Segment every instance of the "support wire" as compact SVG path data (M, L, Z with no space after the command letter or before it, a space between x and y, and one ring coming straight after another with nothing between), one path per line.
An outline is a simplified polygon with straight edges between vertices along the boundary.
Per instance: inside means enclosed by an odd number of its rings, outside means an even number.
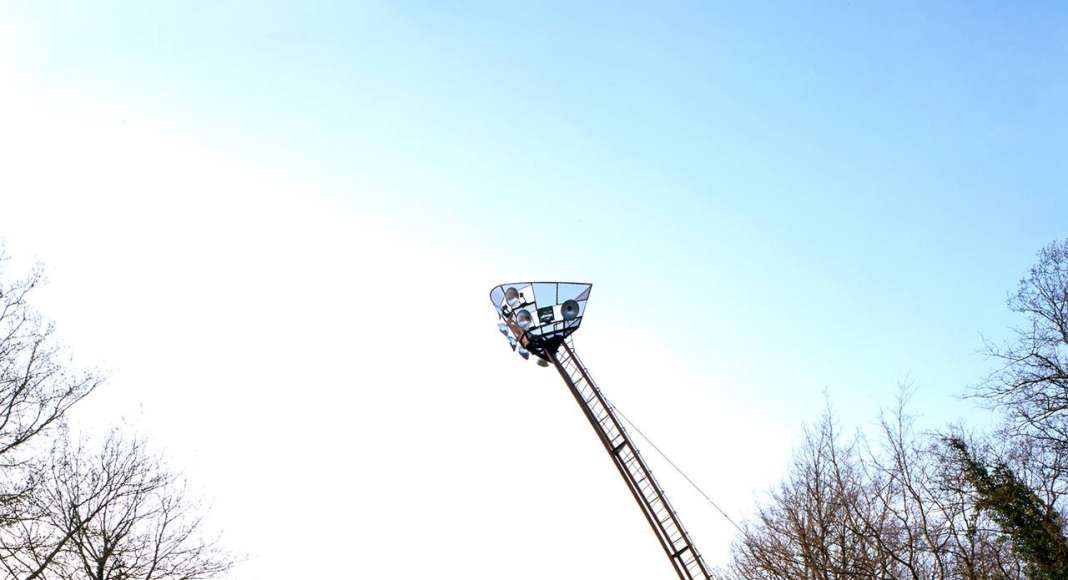
M636 425L615 405L612 406L615 412L644 440L680 475L724 518L741 534L745 535L744 530L714 501L683 471Z

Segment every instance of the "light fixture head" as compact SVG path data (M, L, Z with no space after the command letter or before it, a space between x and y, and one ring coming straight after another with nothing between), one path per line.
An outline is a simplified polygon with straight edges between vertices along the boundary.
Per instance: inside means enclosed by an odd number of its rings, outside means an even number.
M506 336L515 336L529 353L549 361L548 353L557 349L562 342L578 329L586 315L592 285L587 283L567 282L511 282L500 284L490 290L490 300L499 319L508 329Z
M503 335L508 336L509 332L509 329L506 323L500 321L497 325L499 331Z
M528 360L530 356L530 352L526 349L522 347L517 348L517 352L524 360Z

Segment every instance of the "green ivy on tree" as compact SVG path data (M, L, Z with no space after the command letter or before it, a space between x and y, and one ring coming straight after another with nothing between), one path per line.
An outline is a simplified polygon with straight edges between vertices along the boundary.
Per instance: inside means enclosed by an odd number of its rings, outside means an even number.
M991 517L1011 540L1013 553L1025 563L1025 573L1033 580L1068 580L1068 542L1065 538L1060 515L1019 479L1005 464L999 463L990 469L970 451L963 440L956 438L947 438L946 443L958 452L963 473L978 495L977 508L989 512Z

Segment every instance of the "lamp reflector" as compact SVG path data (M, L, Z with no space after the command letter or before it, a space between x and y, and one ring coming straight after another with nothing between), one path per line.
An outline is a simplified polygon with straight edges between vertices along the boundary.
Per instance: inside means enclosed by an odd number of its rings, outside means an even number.
M527 310L521 310L516 312L515 316L516 324L524 331L530 328L531 324L532 326L533 319L531 315Z
M508 287L505 292L505 299L507 303L510 307L514 308L519 305L519 294L517 290L513 287Z
M565 300L561 306L561 315L565 321L571 321L578 317L580 311L580 307L578 302L574 300Z

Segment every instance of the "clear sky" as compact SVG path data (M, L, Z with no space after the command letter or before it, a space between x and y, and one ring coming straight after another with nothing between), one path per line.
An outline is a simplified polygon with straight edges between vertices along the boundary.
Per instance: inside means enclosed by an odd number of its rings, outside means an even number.
M1010 321L1003 299L1042 245L1068 234L1068 10L1057 3L750 3L590 4L179 2L26 2L0 6L0 234L16 258L45 262L51 282L40 301L81 363L109 369L113 380L74 417L84 425L126 424L149 435L201 489L229 546L249 557L233 578L671 578L671 571L624 487L555 373L515 358L497 332L486 293L496 283L518 279L581 280L595 284L578 347L607 394L731 513L742 517L783 472L801 425L819 414L825 393L849 427L868 427L906 379L917 387L914 410L926 427L986 417L956 395L984 374L980 333L997 339ZM654 460L654 466L711 563L724 561L732 534L725 522Z

